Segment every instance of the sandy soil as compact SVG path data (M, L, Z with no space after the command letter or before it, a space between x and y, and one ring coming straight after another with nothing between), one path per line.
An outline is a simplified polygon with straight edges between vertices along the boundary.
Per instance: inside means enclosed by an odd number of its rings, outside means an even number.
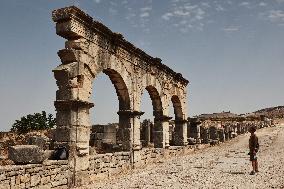
M276 188L284 188L284 126L277 126L279 127L267 128L259 130L256 133L259 138L260 144L260 150L258 154L259 160L259 168L260 172L255 175L249 175L251 169L251 165L249 161L248 150L248 142L249 134L243 135L220 145L201 150L193 154L166 160L162 163L151 165L144 169L135 169L130 174L100 182L90 186L86 186L82 188L104 188L108 189L113 188L170 188L217 188L238 188L251 189L255 188L259 189Z

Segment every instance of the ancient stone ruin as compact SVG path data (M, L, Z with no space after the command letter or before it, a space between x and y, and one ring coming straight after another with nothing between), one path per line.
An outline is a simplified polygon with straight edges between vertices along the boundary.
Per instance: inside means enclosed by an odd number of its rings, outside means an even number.
M38 145L13 147L10 154L17 158L19 162L24 162L25 165L4 166L0 168L0 188L71 188L95 182L97 180L107 178L137 167L141 167L147 164L158 162L163 158L190 153L207 145L223 142L247 131L249 125L270 126L262 121L241 122L237 120L223 120L220 128L220 120L210 120L188 119L187 112L187 97L186 88L189 82L178 73L161 63L161 59L152 57L125 40L121 34L112 32L109 28L94 20L88 15L76 7L73 6L53 11L52 18L56 25L56 33L66 39L65 48L57 52L61 60L61 64L53 70L58 88L55 101L57 126L53 136L53 149L66 149L63 160L46 160L34 158L34 161L23 159L20 154L27 153L26 158L33 158L31 153L46 154L45 143L38 139L32 139L30 143L38 143ZM91 100L93 82L99 74L107 74L114 85L119 102L119 123L110 126L100 125L92 126L89 113L91 108L97 108ZM148 92L151 98L153 107L154 122L140 120L141 113L141 97L144 92ZM104 153L98 153L92 146L109 145ZM169 117L169 108L173 104L175 117ZM30 151L23 151L26 147Z
M173 104L175 115L175 119L174 144L182 146L187 145L187 99L186 88L188 81L180 74L175 72L165 65L161 63L161 59L152 57L125 40L121 34L115 33L102 24L96 21L76 7L69 7L53 11L52 17L56 23L56 33L66 39L65 48L58 52L62 64L53 70L57 82L58 88L55 101L57 125L55 140L58 146L66 146L69 152L69 164L74 170L75 174L79 174L89 168L89 153L90 131L91 127L89 111L95 104L89 100L92 94L92 84L97 75L103 73L108 75L114 86L119 100L119 126L117 136L117 143L121 146L121 150L131 152L131 164L141 161L140 120L140 116L144 113L140 111L141 96L144 92L148 92L151 98L153 106L154 124L154 134L153 139L155 148L165 148L169 147L169 111L169 105Z

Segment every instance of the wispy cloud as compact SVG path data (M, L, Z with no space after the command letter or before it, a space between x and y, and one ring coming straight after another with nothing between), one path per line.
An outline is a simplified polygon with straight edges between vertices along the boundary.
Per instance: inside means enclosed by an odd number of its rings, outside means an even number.
M261 2L260 1L259 6L263 7L267 6L267 3L263 2Z
M101 1L102 0L94 0L95 3L99 4Z
M178 28L178 30L182 32L182 33L186 33L192 29L195 29L202 30L204 25L202 21L205 17L206 14L205 9L207 9L211 7L208 3L194 4L190 4L192 3L177 0L173 0L170 9L161 16L162 19L167 22L172 23L172 25Z
M240 27L238 26L229 26L222 29L222 30L228 33L236 32L240 30Z
M150 16L150 12L152 11L152 7L149 6L147 7L140 8L140 18L142 19L146 18Z
M271 10L270 12L269 10L268 16L269 20L271 20L273 22L280 22L280 24L283 24L284 22L284 11L280 10Z
M218 4L217 3L215 10L219 12L221 11L225 11L225 9L222 5Z
M150 0L145 1L143 7L132 6L131 1L127 0L123 0L121 3L122 7L124 10L123 15L124 13L124 18L133 26L131 27L140 28L141 28L141 31L143 31L147 33L150 31L149 28L150 17L152 16L152 11L153 13L152 6L152 1Z
M240 6L249 6L251 4L249 2L245 1L243 2L242 3L241 1Z

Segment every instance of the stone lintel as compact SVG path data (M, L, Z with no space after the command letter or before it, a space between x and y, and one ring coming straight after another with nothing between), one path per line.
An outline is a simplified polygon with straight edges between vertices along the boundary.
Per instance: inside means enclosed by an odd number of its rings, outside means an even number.
M123 34L113 32L107 27L101 23L97 21L93 20L93 18L78 8L74 6L69 6L71 7L67 7L55 10L52 13L52 17L53 21L57 23L57 34L69 40L74 39L85 38L91 41L93 40L92 38L97 34L107 38L112 44L118 46L132 54L140 58L149 64L156 67L160 70L162 70L169 75L173 77L173 79L181 83L182 85L187 86L189 81L183 77L181 73L177 73L167 66L161 63L161 58L155 58L149 55L142 50L136 47L131 43L124 39ZM76 26L80 27L77 25L80 24L84 30L88 30L90 32L85 33L80 30L73 29Z
M57 110L61 110L76 109L80 107L81 108L86 108L90 109L90 108L94 107L94 103L86 102L88 101L74 100L56 100L54 103L55 106Z
M146 112L142 112L133 110L121 110L117 112L117 114L123 116L136 117L136 116L140 118L140 116L141 116Z

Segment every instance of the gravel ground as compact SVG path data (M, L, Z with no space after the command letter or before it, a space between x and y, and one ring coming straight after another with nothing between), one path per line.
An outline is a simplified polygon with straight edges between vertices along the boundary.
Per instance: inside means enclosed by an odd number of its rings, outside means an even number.
M183 188L240 188L248 189L259 188L284 188L284 126L279 127L267 128L259 130L256 133L259 138L260 146L260 150L258 154L259 168L260 172L255 175L249 175L251 169L251 165L249 161L248 150L248 144L249 134L240 136L228 142L212 147L207 148L190 155L168 159L161 163L149 166L143 169L135 169L130 174L102 181L90 186L86 186L82 188L107 188L105 189L115 188L119 189L126 188L176 188L174 189Z

